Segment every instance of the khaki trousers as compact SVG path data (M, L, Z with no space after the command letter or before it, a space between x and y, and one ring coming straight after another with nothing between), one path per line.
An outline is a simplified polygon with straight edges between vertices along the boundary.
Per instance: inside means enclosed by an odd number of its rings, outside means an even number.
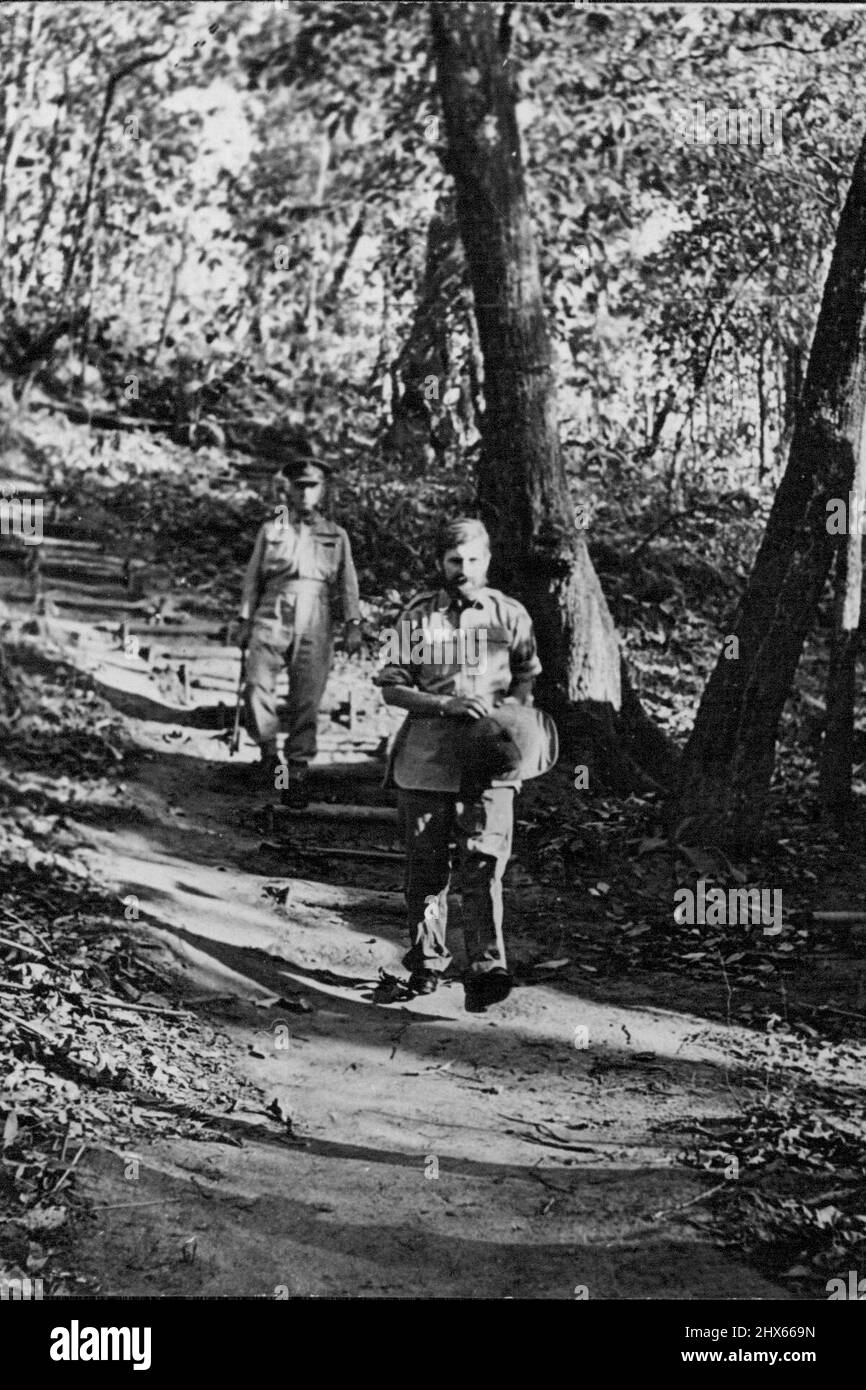
M260 745L275 744L279 731L276 686L281 671L287 668L289 677L288 728L285 750L289 764L306 765L314 759L317 749L317 716L333 660L333 627L327 590L323 585L309 585L298 591L292 627L274 621L254 621L246 658L246 681L244 695L247 728Z
M458 794L398 789L398 815L406 851L404 886L410 947L402 962L407 969L443 972L453 959L446 946L448 889L452 868L451 843L455 843L454 865L458 870L462 898L464 937L469 975L505 966L502 879L511 853L515 787L494 787L483 792L479 797L464 801Z

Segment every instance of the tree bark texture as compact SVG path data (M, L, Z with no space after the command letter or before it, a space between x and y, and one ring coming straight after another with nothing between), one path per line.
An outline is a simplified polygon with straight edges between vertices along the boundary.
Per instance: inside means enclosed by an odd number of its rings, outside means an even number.
M428 225L424 275L410 332L392 369L394 388L391 407L391 423L384 441L385 451L402 463L408 473L418 476L437 463L445 453L447 412L442 399L451 379L450 363L451 312L459 307L465 279L465 263L457 228L453 199L442 197Z
M493 581L520 598L533 615L544 670L539 693L559 718L568 745L593 747L597 777L590 771L590 786L634 784L635 763L652 763L655 777L670 771L673 751L642 711L632 691L624 701L623 667L613 620L576 520L561 454L552 349L543 304L539 265L526 194L508 46L508 7L472 1L468 3L433 3L430 7L434 55L446 137L445 168L453 176L457 216L472 288L484 371L481 457L477 477L480 510L491 534L494 553ZM630 719L631 748L622 735L622 718Z
M842 539L836 554L834 621L827 685L827 720L821 752L819 792L821 802L828 817L841 819L851 810L851 782L854 757L854 704L863 574L860 520L866 488L866 432L861 427L849 507L845 509L849 532Z

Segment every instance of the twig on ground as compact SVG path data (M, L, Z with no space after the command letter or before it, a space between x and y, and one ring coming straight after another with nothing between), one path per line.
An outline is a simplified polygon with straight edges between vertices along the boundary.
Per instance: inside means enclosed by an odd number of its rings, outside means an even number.
M89 996L84 1001L88 1007L102 1008L107 1010L118 1009L176 1017L187 1017L187 1011L173 1009L169 1007L134 1003L110 998L106 999L95 996Z
M30 1023L26 1020L22 1019L15 1015L4 1009L0 1009L0 1018L5 1018L15 1024L19 1027L36 1035L46 1040L53 1046L57 1046L57 1040L53 1035L39 1025Z
M854 1018L862 1021L866 1021L866 1015L832 1006L828 1005L813 1006L802 1004L797 1004L796 1007L808 1012L830 1012L845 1017Z
M174 1198L166 1197L154 1201L132 1202L113 1204L95 1206L90 1210L112 1210L158 1206L170 1203L177 1203L186 1200L183 1196Z
M6 946L17 950L40 958L44 958L45 952L25 945L12 939L0 935L0 946Z
M726 1179L685 1202L661 1210L652 1214L651 1219L655 1221L690 1207L708 1198L727 1186L730 1180Z
M77 1164L87 1146L86 1143L82 1143L72 1161L65 1169L51 1190L52 1194L56 1193L64 1182L72 1170Z
M539 1159L537 1164L533 1165L529 1171L531 1175L541 1182L544 1186L560 1195L568 1195L571 1189L548 1181L539 1170L539 1165L543 1160Z

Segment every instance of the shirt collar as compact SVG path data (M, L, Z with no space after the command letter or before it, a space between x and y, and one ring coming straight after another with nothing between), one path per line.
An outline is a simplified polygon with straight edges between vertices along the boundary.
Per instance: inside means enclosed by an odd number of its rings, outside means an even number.
M306 524L312 529L317 528L323 520L322 515L316 508L308 520L304 522L299 509L288 502L287 507L289 519L293 526L298 527L302 524Z
M483 609L484 605L482 599L487 591L482 588L474 600L461 603L458 598L452 597L447 590L440 588L437 595L436 606L438 612L446 612L453 609L459 612L469 608Z

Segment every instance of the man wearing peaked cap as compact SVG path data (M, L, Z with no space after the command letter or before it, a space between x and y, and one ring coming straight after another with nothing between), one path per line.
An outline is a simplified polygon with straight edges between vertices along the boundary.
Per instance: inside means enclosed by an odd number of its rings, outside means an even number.
M452 958L446 944L447 897L452 865L450 845L455 842L463 907L464 936L468 965L464 980L466 1010L478 1012L508 996L511 985L504 946L502 880L511 852L514 798L522 779L540 775L554 764L558 752L555 725L533 705L532 686L541 669L530 615L519 602L486 585L491 550L485 526L473 518L459 518L442 526L438 546L440 586L413 599L399 619L400 644L375 678L387 703L408 712L392 751L389 773L398 788L398 807L406 845L405 891L410 948L402 963L411 971L410 986L416 994L432 994Z
M246 651L246 683L244 696L248 728L260 745L263 771L270 785L277 785L280 770L276 683L284 666L289 673L286 803L300 808L308 802L307 777L310 762L315 756L318 711L333 658L333 608L338 605L345 628L345 650L354 655L361 647L358 583L348 534L325 517L320 509L330 468L304 441L273 428L263 432L259 451L278 464L289 485L289 502L260 527L244 579L239 642Z

